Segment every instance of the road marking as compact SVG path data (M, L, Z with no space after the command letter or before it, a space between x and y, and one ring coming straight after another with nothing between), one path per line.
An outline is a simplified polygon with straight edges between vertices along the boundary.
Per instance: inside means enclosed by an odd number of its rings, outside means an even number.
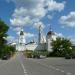
M36 62L37 63L50 68L49 67L57 71L63 72L61 72L67 74L67 75L72 75L71 73L68 72L66 72L64 70L57 68L53 66L52 65L48 66L49 65L41 64L40 62ZM35 62L35 61L34 61Z
M20 63L24 73L24 75L28 75L28 74L24 65L22 59L21 61L20 59ZM21 57L19 58L21 59ZM22 54L23 56L23 53Z
M64 73L66 72L63 70L59 70Z
M65 74L70 75L72 74L68 72Z
M60 71L58 68L55 70Z
M28 75L26 70L22 62L21 65L23 69L25 75Z
M52 66L51 68L54 69L56 68Z

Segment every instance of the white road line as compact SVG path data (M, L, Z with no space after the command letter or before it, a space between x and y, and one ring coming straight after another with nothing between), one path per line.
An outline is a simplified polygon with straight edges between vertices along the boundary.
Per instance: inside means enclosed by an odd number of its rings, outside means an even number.
M55 70L60 71L58 68Z
M70 75L72 74L68 72L65 74Z
M64 73L66 72L63 70L59 70Z
M24 73L24 75L28 75L28 74L24 65L22 61L20 60L20 63ZM21 57L19 58L21 59ZM23 54L23 53L22 52L22 54Z
M51 68L54 69L56 68L52 66Z
M43 64L42 64L39 62L33 61L44 66L49 67L57 71L59 71L68 75L73 75L71 73L67 72L66 72L63 70L55 67L51 65L50 66Z
M21 65L23 69L25 75L28 75L26 70L22 62Z

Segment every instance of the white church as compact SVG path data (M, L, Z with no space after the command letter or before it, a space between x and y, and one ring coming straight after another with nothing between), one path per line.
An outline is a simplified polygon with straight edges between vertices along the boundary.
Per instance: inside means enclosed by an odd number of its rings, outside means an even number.
M46 41L44 41L42 37L41 28L39 27L38 41L38 43L34 42L36 41L30 42L26 44L24 33L24 32L25 31L21 30L18 37L18 42L16 44L16 50L20 51L29 50L35 51L36 50L47 50L51 52L52 50L51 43L54 38L52 37L56 37L54 32L50 29L46 36Z

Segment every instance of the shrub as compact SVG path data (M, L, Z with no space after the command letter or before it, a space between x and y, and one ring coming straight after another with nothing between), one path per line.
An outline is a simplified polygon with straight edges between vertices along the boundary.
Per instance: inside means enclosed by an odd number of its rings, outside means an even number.
M27 50L25 51L24 52L25 57L30 58L32 58L32 51Z
M5 56L3 55L8 55L12 56L15 52L16 51L14 47L12 46L5 45L3 49L1 51L1 57Z
M34 51L33 54L33 58L40 58L40 53L36 51Z

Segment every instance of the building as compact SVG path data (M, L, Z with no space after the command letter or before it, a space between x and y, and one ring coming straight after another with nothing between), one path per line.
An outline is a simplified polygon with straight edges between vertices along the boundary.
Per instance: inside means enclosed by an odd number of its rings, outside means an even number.
M51 44L53 37L54 35L55 37L55 33L50 29L48 33L47 32L46 41L45 42L41 40L43 39L42 36L41 30L39 26L38 40L38 43L33 42L35 41L31 42L30 42L26 44L25 38L24 35L24 31L23 30L21 31L20 32L17 45L16 44L16 48L18 51L31 50L33 51L38 50L47 50L51 52L52 50Z
M47 34L46 41L47 39L46 45L46 49L51 52L52 52L52 48L51 43L53 39L53 36L55 36L55 33L54 32L50 30Z
M21 30L18 37L18 41L16 45L16 50L21 51L22 51L26 50L25 43L26 43L25 39L24 32L25 31Z

